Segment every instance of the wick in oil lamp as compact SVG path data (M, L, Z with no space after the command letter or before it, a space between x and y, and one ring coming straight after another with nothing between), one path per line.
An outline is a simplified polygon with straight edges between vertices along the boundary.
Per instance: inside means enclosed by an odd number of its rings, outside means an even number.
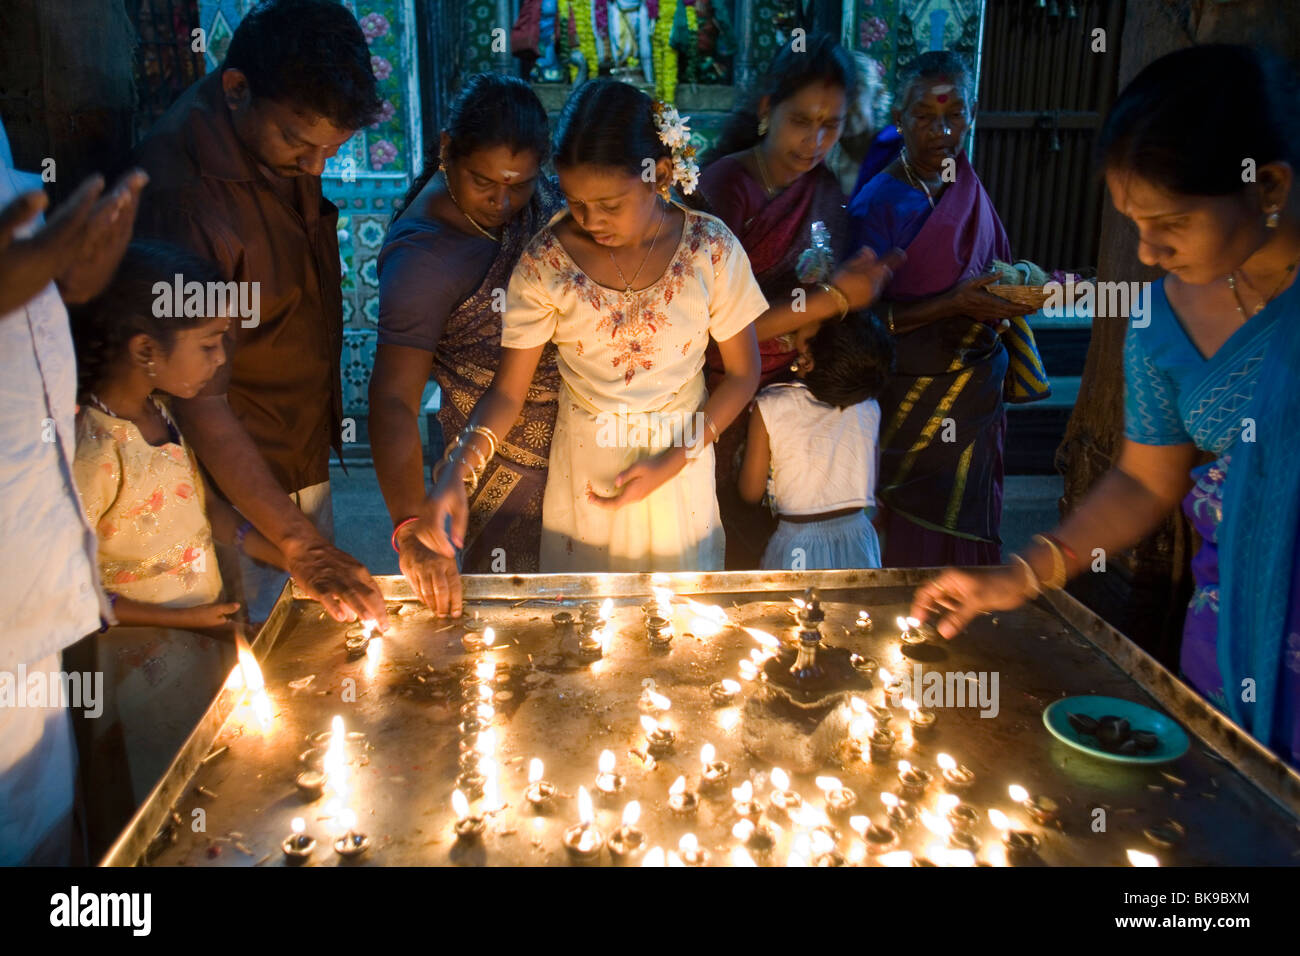
M912 645L924 643L927 638L920 621L914 617L900 617L895 618L900 631L901 640L905 644Z
M326 775L319 770L308 769L299 773L295 779L295 784L301 796L308 802L313 802L322 796L324 787L327 781Z
M942 794L937 801L937 810L943 814L951 825L954 831L961 832L972 832L980 819L979 813L971 806L961 802L960 798L953 794Z
M709 692L712 702L717 706L728 706L734 704L738 699L741 689L741 684L731 679L724 679L710 685Z
M859 629L870 632L873 628L873 621L868 611L864 609L860 609L857 618L854 625Z
M462 637L462 645L467 651L475 653L484 651L492 646L495 641L495 632L492 627L484 625L476 618L464 622L464 628L465 632Z
M555 785L543 779L544 763L538 758L532 758L529 765L528 784L524 792L524 797L536 813L543 813L551 806L557 791Z
M579 659L587 663L592 663L602 658L604 651L605 633L603 629L597 628L590 631L584 629L578 640L578 653Z
M778 834L774 827L767 823L748 818L744 818L738 821L732 828L732 836L746 845L748 849L761 855L765 855L771 852L776 846Z
M879 856L895 849L898 843L898 834L894 829L874 823L866 816L858 815L850 818L849 825L861 838L869 855L874 856Z
M490 660L482 660L475 663L473 669L459 682L462 692L466 700L476 700L479 696L479 688L489 684L495 675L495 664Z
M683 863L689 867L698 867L707 866L709 859L709 853L699 845L698 840L693 833L687 833L681 837L678 847L678 854Z
M481 700L465 703L460 710L461 721L458 728L461 735L476 734L486 729L495 715L494 707Z
M909 721L914 737L925 737L933 730L936 720L935 712L921 709L915 700L905 697L902 701L902 706L907 710Z
M914 767L909 761L901 760L898 764L899 773L898 778L902 795L910 800L920 799L931 782L931 776L927 771Z
M648 753L657 758L661 758L669 754L673 751L675 743L675 733L669 728L661 724L653 718L647 715L641 715L640 722L646 735Z
M625 863L645 849L646 834L635 826L640 819L640 803L632 800L623 809L621 826L608 838L608 846L612 856L616 862Z
M486 827L486 816L482 814L471 814L469 802L466 796L460 789L453 791L452 800L453 809L457 818L454 825L455 834L458 841L470 842L480 839Z
M915 805L907 801L901 800L896 794L885 792L880 795L882 803L886 806L886 815L894 829L900 831L915 822L917 814Z
M740 786L731 789L731 795L733 799L733 811L738 817L757 820L762 812L762 807L754 798L754 789L752 783L746 779Z
M595 779L595 786L598 793L605 798L610 798L621 792L625 784L625 777L614 772L615 764L615 754L607 749L602 751L598 759L598 773Z
M287 862L294 865L302 864L309 859L316 846L317 841L305 833L305 820L300 817L294 817L291 823L292 833L281 844Z
M605 838L594 825L594 816L591 798L585 787L580 786L578 792L579 822L564 831L563 842L572 862L579 865L591 865L597 861L605 844Z
M882 763L890 759L896 742L896 736L893 731L876 723L873 718L868 717L870 734L867 739L870 756L873 763Z
M776 767L771 771L770 780L773 790L770 796L771 807L788 814L802 806L802 798L800 794L790 789L790 780L788 775L782 768Z
M881 681L885 694L890 697L894 697L897 702L898 696L907 691L907 680L903 677L896 677L889 671L885 667L878 668L878 676Z
M370 840L365 834L356 832L357 820L355 813L347 808L339 817L340 825L347 831L344 835L335 840L334 845L335 852L346 859L358 857L366 852L370 845Z
M845 856L839 852L834 837L823 828L819 828L809 833L809 848L811 855L811 862L814 867L840 867L848 864Z
M347 659L352 660L358 659L366 654L372 633L378 625L375 620L366 620L360 623L360 632L351 631L345 640L345 648Z
M645 686L638 702L641 712L649 714L662 713L671 709L671 700L664 695L657 692L654 688L651 681L647 677Z
M936 758L946 789L952 792L962 792L969 788L975 781L975 773L964 766L959 765L953 757L946 753L939 753Z
M749 659L742 659L738 665L739 674L744 681L752 681L758 678L759 674L759 669L755 662Z
M845 817L857 806L858 798L854 791L844 786L838 778L831 776L818 776L815 780L816 786L823 791L828 814L834 817Z
M668 804L670 811L679 816L685 816L695 813L698 808L699 802L698 795L687 789L685 777L680 775L670 787Z
M1051 798L1043 796L1031 796L1025 788L1013 783L1007 790L1012 800L1024 807L1034 821L1041 825L1051 824L1056 820L1059 810L1058 804Z
M716 759L716 751L712 743L707 743L702 747L700 757L702 766L701 779L701 790L716 792L722 790L725 786L730 774L730 765L724 761Z
M1038 836L1032 832L1013 829L1011 822L1005 813L992 807L988 812L990 823L999 831L1007 862L1012 865L1021 865L1029 861L1038 850L1040 843Z

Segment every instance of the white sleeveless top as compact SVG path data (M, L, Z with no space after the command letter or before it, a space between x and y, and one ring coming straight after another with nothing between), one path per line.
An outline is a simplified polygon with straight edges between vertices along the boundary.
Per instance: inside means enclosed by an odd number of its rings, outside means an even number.
M802 381L769 386L760 392L756 402L768 432L771 451L770 495L778 514L805 515L856 507L875 505L874 492L878 462L877 443L881 415L878 403L873 398L842 410L816 400Z

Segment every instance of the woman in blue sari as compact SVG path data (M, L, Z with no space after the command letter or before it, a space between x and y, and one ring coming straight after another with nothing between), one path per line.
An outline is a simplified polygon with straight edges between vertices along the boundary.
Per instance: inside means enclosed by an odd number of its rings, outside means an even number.
M1169 273L1150 288L1150 309L1126 331L1125 443L1118 462L1068 519L997 571L980 577L951 569L917 591L912 612L921 618L939 609L939 633L951 637L979 612L1013 608L1042 587L1057 588L1092 564L1095 549L1113 552L1136 544L1180 504L1204 542L1192 562L1195 590L1186 618L1180 666L1186 680L1281 757L1300 767L1300 556L1297 551L1300 502L1300 287L1300 193L1294 185L1300 163L1300 81L1290 64L1247 47L1212 45L1187 48L1149 64L1120 95L1099 137L1098 150L1114 206L1139 227L1139 259ZM1193 469L1200 450L1217 457Z

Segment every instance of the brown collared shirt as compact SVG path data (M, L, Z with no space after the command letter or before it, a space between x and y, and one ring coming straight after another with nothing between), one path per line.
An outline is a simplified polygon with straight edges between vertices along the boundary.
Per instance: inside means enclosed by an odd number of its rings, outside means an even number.
M220 73L213 73L193 84L162 117L137 149L135 160L152 177L142 200L136 236L172 241L216 263L225 280L260 284L260 312L256 326L232 314L226 343L227 364L202 394L225 394L236 415L287 493L328 480L329 451L340 448L342 409L340 371L342 340L342 295L336 207L322 196L320 177L301 175L288 180L296 200L290 204L278 193L237 138L222 91Z

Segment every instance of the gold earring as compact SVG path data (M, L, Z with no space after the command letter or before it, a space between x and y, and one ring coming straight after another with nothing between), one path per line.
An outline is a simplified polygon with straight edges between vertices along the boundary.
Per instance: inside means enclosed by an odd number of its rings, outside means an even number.
M800 369L800 364L799 360L793 361L790 366L790 371L797 373Z
M155 363L153 359L148 360L146 368L148 376L152 379L156 377Z
M767 134L769 127L769 119L765 116L759 119L757 130L759 136L761 137Z
M1265 226L1268 229L1274 229L1278 228L1280 215L1278 210L1274 209L1266 215Z

